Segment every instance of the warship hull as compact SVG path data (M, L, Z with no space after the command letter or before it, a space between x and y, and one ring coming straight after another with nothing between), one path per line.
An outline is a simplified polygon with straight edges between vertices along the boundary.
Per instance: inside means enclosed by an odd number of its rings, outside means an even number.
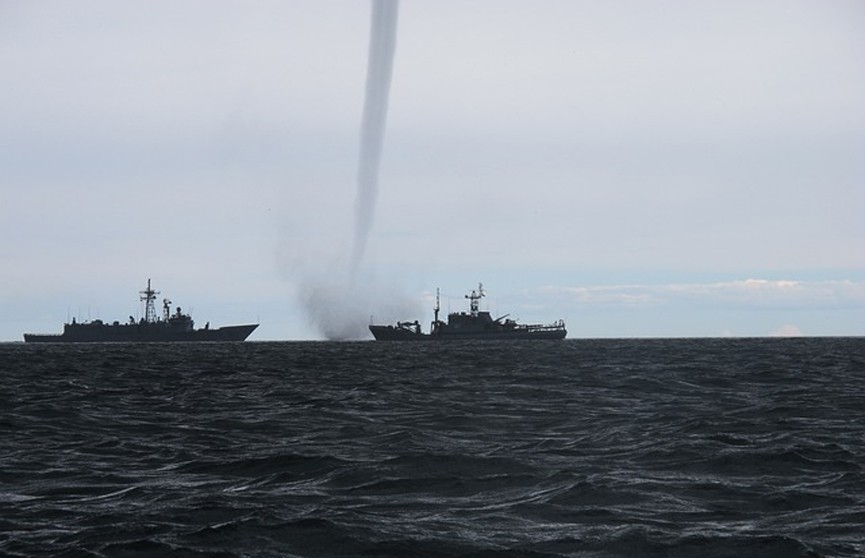
M107 325L81 324L79 325L67 325L62 334L24 334L24 341L34 343L73 343L77 342L90 343L117 342L123 343L156 342L220 342L243 341L257 328L258 324L231 326L209 329L185 330L179 331L172 328L151 324Z
M451 340L484 340L499 341L522 340L563 340L567 334L564 328L555 328L518 331L513 330L503 331L448 332L443 332L435 334L418 333L393 326L383 326L371 325L369 328L376 341L428 341Z

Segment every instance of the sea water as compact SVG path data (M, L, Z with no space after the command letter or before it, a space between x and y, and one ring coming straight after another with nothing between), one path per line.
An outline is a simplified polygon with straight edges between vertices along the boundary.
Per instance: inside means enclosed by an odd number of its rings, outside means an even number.
M560 342L335 342L51 345L0 343L0 556L279 556L744 557L865 556L865 338L801 338L785 339L571 340Z

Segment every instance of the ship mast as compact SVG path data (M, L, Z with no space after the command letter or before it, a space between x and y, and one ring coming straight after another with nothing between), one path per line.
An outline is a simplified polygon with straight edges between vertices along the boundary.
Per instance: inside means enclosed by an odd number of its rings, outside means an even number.
M470 295L465 295L465 299L466 298L470 299L470 313L472 317L478 317L479 309L479 300L486 295L483 289L482 283L479 283L477 291L472 291Z
M155 305L156 295L161 294L157 291L154 291L151 287L151 279L148 279L147 287L146 290L140 291L140 300L145 302L145 323L153 323L157 322Z

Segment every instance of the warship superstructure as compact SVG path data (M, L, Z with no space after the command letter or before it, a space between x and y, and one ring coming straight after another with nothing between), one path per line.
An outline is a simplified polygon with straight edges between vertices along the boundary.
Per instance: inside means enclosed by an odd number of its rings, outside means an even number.
M486 295L480 283L478 289L465 296L470 302L469 312L456 312L448 314L447 323L439 320L440 304L440 295L437 288L433 320L429 333L424 333L418 321L408 322L398 322L394 325L370 325L369 329L376 340L393 341L455 340L515 340L536 339L557 340L564 339L567 334L564 321L559 320L550 324L520 324L505 315L494 320L489 312L479 310L479 300Z
M106 323L99 319L86 322L78 322L74 318L63 326L63 334L40 334L24 333L24 342L58 343L81 342L182 342L217 341L243 341L257 328L258 324L237 325L211 328L208 321L204 328L195 329L193 318L179 307L172 313L170 300L163 298L163 312L161 318L157 315L155 301L159 291L152 290L150 278L146 289L140 292L140 298L145 304L145 316L137 321L131 316L125 324L118 321Z

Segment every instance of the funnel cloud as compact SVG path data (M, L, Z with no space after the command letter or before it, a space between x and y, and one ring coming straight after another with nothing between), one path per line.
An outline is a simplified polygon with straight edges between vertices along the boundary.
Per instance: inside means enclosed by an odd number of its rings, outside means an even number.
M374 0L372 7L371 29L369 49L365 99L361 129L359 160L358 164L355 224L355 234L351 262L352 274L356 271L363 258L372 225L377 194L379 169L385 131L388 101L396 42L396 33L398 6L397 0Z
M305 273L298 286L302 304L312 324L329 340L361 339L369 336L368 326L371 313L378 309L388 315L396 315L402 319L407 309L417 310L416 303L391 294L386 300L376 295L377 289L368 273L363 279L363 288L359 287L359 271L372 225L377 194L379 168L383 145L396 39L397 0L373 0L365 96L361 126L355 207L355 228L349 268L344 268L344 258L337 258L337 263L331 265L328 273Z

